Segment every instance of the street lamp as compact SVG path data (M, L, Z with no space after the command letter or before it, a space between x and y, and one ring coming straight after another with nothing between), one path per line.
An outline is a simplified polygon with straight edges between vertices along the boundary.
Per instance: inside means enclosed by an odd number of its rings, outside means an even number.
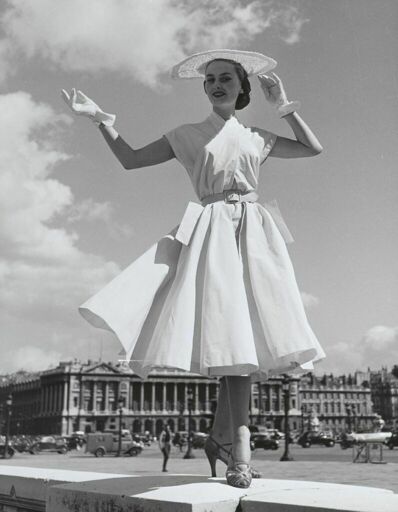
M5 442L3 458L8 458L9 437L10 433L10 422L11 416L12 398L12 394L9 394L6 401L6 429Z
M258 382L258 413L257 424L260 425L262 424L262 412L263 414L262 407L262 386L261 382Z
M284 426L285 440L285 447L284 452L279 461L294 461L293 457L290 456L289 451L290 432L289 419L290 392L290 377L286 373L283 377L282 385L284 400L284 418L285 422Z
M186 459L191 459L195 458L194 454L192 452L192 442L191 421L192 412L193 398L193 391L191 386L188 386L187 393L188 416L188 444L187 451L183 458Z
M121 456L122 446L122 419L123 411L124 399L123 397L119 397L118 402L119 421L119 425L118 446L118 450L116 456L119 457Z
M303 405L301 405L301 433L304 433L305 427L305 420L304 415L306 407Z

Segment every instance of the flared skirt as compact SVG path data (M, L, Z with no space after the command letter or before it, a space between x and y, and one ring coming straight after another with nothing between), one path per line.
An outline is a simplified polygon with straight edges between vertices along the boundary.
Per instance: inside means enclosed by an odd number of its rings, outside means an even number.
M276 373L306 371L313 368L312 363L326 356L308 322L283 234L268 209L257 203L229 204L218 202L203 207L195 203L190 203L180 225L155 244L79 308L80 314L94 326L112 331L119 339L123 348L123 357L137 374L144 379L153 368L170 368L184 370L208 376L239 375L250 375L255 381Z

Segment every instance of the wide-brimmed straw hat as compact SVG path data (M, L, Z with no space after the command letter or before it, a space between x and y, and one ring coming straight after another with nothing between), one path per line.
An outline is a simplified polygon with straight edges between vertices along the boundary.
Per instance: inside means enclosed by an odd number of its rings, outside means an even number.
M215 49L194 54L186 58L172 68L171 75L174 78L186 79L197 78L204 78L206 65L213 60L218 59L226 59L235 61L240 63L246 71L249 76L265 73L274 68L278 64L275 60L260 53L256 52L225 49Z

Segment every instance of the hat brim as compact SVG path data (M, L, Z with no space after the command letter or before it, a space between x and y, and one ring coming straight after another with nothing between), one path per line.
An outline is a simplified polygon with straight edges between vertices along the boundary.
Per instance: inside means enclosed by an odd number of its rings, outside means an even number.
M181 79L204 78L206 65L213 60L218 59L226 59L235 61L240 63L246 71L249 76L265 73L276 67L277 63L275 60L260 53L247 51L223 49L217 49L198 53L190 56L183 60L172 68L171 74L172 78Z

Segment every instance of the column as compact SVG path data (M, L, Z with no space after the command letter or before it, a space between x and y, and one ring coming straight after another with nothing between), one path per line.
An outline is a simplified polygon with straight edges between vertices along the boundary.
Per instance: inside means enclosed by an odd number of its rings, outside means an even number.
M139 406L141 414L144 410L144 383L142 382L140 382L140 406Z
M269 409L271 412L272 408L272 393L271 386L272 385L268 384L268 390L267 388L268 393L268 397Z
M282 388L281 386L278 386L278 394L279 410L282 411L284 410L284 399L283 395Z
M52 413L53 409L53 385L52 383L49 387L49 400L48 409L49 413Z
M92 393L92 410L95 411L97 410L97 381L95 381L93 382Z
M59 382L57 385L57 404L56 408L57 412L63 411L62 410L62 386Z
M194 399L193 410L197 413L199 413L199 385L200 384L196 383L194 389Z
M188 409L188 401L187 392L188 384L186 383L184 383L184 411L187 411Z
M56 386L57 393L56 394L56 405L55 410L56 408L57 414L61 409L61 403L62 405L61 396L61 385L58 383Z
M174 383L174 403L173 410L179 412L178 409L178 400L177 387L177 383Z
M108 380L105 384L105 394L104 409L107 411L109 411L109 383Z
M40 411L38 412L42 413L44 412L45 402L45 389L43 388L41 388L40 393Z
M150 409L153 413L155 410L155 392L156 392L155 388L155 384L153 381L152 385L151 394L151 405Z
M67 414L69 409L68 398L68 382L64 382L63 389L63 410L64 414Z
M167 399L167 385L164 381L163 386L163 410L165 413L167 409L166 405Z
M205 411L206 413L210 411L209 396L209 383L206 383L205 386Z

